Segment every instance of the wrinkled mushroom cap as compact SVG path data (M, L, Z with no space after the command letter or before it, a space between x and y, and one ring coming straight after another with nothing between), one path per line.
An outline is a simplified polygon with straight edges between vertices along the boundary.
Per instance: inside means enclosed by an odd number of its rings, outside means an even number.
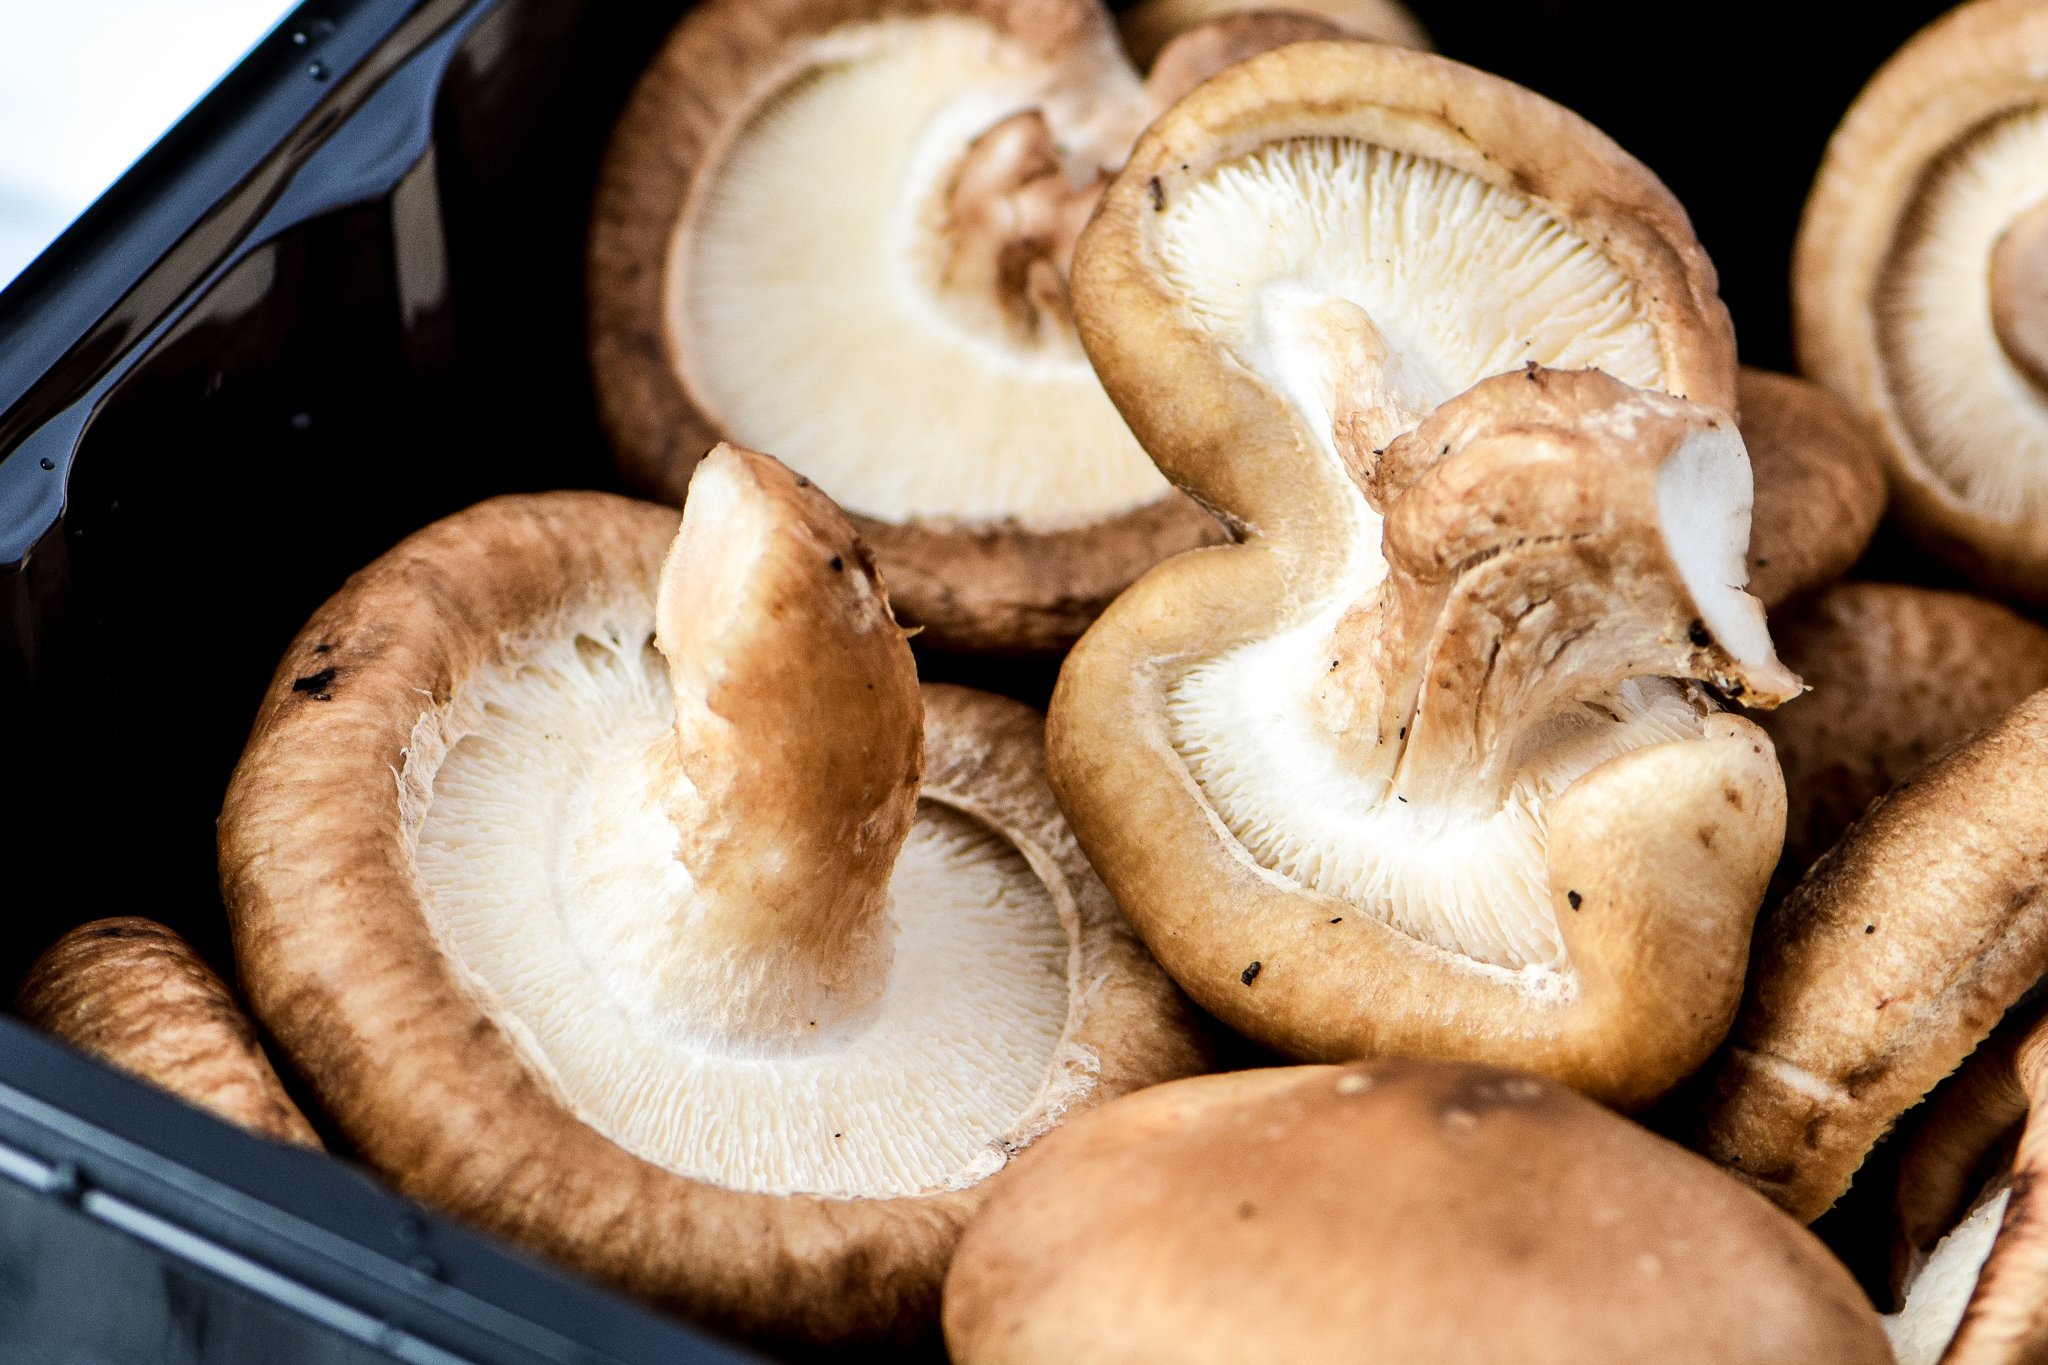
M1833 138L1805 213L1794 264L1795 321L1801 369L1843 397L1879 439L1886 455L1900 520L1928 548L1998 592L2048 602L2048 355L2039 327L2048 310L2048 85L2048 12L2031 0L1979 0L1958 7L1908 43L1864 89Z
M1795 882L1871 803L1953 745L1993 723L2048 683L2048 631L1989 600L1962 593L1891 584L1845 582L1772 618L1773 637L1785 662L1800 674L1809 691L1759 722L1774 741L1789 797L1783 871Z
M1264 1362L1644 1362L1889 1362L1882 1330L1852 1279L1808 1233L1701 1161L1555 1084L1488 1067L1391 1061L1357 1066L1277 1069L1201 1078L1132 1095L1062 1129L1030 1152L968 1230L946 1286L946 1341L958 1365L1051 1365L1074 1359L1188 1365Z
M1064 648L1122 586L1160 557L1217 538L1215 525L1166 486L1103 394L1074 335L1067 300L1067 256L1105 175L1121 162L1152 109L1098 0L711 0L692 9L656 57L621 118L601 177L590 249L591 344L601 412L629 479L647 491L679 499L696 459L722 437L781 454L853 513L884 567L900 611L939 646L1012 651Z
M1042 775L1038 717L1018 704L954 688L919 688L870 561L829 502L772 461L727 448L703 465L682 537L673 511L594 493L498 498L427 528L354 577L300 633L274 681L221 817L222 868L240 965L253 1005L366 1160L408 1193L635 1292L748 1335L814 1341L911 1335L929 1323L946 1255L984 1180L1061 1115L1199 1064L1178 1000L1129 935L1062 824Z
M162 924L138 916L95 920L68 932L39 956L26 975L15 1000L16 1011L31 1025L257 1135L317 1149L320 1139L285 1091L251 1024L225 983L184 939Z
M1739 376L1740 428L1755 477L1755 501L1751 527L1748 591L1771 609L1840 579L1862 554L1876 530L1887 503L1887 487L1882 459L1872 439L1839 399L1818 384L1745 366Z
M1675 1127L1689 1145L1751 1183L1804 1222L1814 1220L1841 1196L1878 1140L1989 1035L2006 1011L2048 971L2048 693L2037 693L1991 727L1892 789L1760 923L1742 1009L1727 1041L1691 1086Z
M1295 1055L1323 1060L1387 1052L1496 1060L1564 1077L1620 1104L1642 1103L1703 1059L1734 1010L1749 923L1780 836L1777 771L1759 734L1665 677L1695 677L1768 704L1797 685L1773 658L1759 606L1740 590L1752 490L1731 418L1646 388L1682 389L1733 405L1733 347L1705 259L1663 187L1589 126L1531 93L1438 58L1367 44L1303 44L1264 55L1213 78L1152 126L1080 243L1074 277L1079 324L1108 389L1168 476L1239 529L1245 543L1171 560L1123 596L1067 660L1051 712L1052 775L1078 834L1131 920L1183 987L1234 1027ZM1633 927L1669 893L1688 897L1693 913L1657 919L1689 940L1648 950ZM1515 368L1531 351L1560 366L1607 365L1641 387L1599 373Z

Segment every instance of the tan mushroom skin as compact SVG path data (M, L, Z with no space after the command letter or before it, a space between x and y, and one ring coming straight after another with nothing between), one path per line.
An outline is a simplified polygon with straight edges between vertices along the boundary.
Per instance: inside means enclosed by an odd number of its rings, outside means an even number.
M225 983L185 940L163 925L143 918L125 917L92 921L67 933L39 957L24 978L15 1006L24 1021L257 1135L316 1149L321 1141L286 1091L264 1053L253 1026Z
M1697 678L1766 705L1795 691L1741 582L1751 489L1731 419L1600 374L1528 369L1487 380L1451 403L1436 404L1539 343L1558 365L1610 364L1634 381L1733 403L1732 349L1705 261L1663 188L1589 127L1527 92L1434 57L1369 45L1306 44L1263 56L1212 79L1152 127L1080 244L1074 285L1083 335L1111 393L1168 476L1239 528L1243 544L1177 558L1146 577L1084 639L1063 670L1050 717L1052 775L1078 834L1136 928L1184 988L1233 1027L1300 1057L1339 1058L1385 1053L1499 1060L1554 1075L1620 1104L1643 1104L1703 1060L1734 1013L1752 918L1783 830L1780 776L1762 734L1672 678ZM1497 273L1526 267L1543 285L1456 295L1470 252Z
M1755 499L1751 528L1748 591L1771 609L1839 580L1860 557L1876 530L1888 503L1883 461L1871 437L1838 399L1817 384L1745 366L1739 377L1740 428L1754 473Z
M1148 89L1122 53L1101 0L710 0L693 8L655 59L619 123L599 189L589 255L592 353L602 415L632 483L677 499L702 453L725 436L782 455L851 511L886 572L900 613L938 647L1020 652L1065 648L1123 586L1161 557L1221 538L1217 526L1161 479L1101 389L1075 336L1066 280L1073 241L1143 125L1180 92L1226 62L1277 43L1340 32L1312 15L1232 16L1210 33L1187 33Z
M1906 44L1861 93L1832 140L1802 222L1795 259L1795 328L1802 371L1839 394L1880 439L1901 522L1925 547L1998 594L2048 603L2048 320L2048 17L2034 0L1977 0L1957 7Z
M810 1342L912 1337L930 1326L946 1257L984 1182L1047 1127L1113 1093L1199 1068L1203 1056L1181 1000L1131 937L1064 827L1043 776L1039 718L1019 704L957 688L921 687L872 562L848 523L814 486L768 458L725 447L701 464L680 536L672 511L589 493L494 500L426 529L358 576L308 624L279 673L222 813L222 874L250 999L367 1161L410 1193L631 1290L748 1336Z
M1810 872L1786 900L1761 921L1742 1010L1725 1044L1696 1080L1680 1128L1689 1144L1751 1183L1803 1221L1815 1219L1843 1194L1875 1143L1992 1032L2005 1012L2048 971L2048 754L2048 693L2039 693L1975 738L1895 787Z
M1774 638L1784 661L1801 675L1809 691L1759 720L1776 747L1788 794L1787 836L1780 875L1787 891L1874 801L1955 744L1997 721L2048 682L2048 630L1997 604L1968 594L1891 584L1846 582L1771 618Z
M946 1340L958 1365L1295 1365L1401 1365L1448 1360L1483 1365L1891 1362L1879 1322L1851 1277L1811 1235L1695 1158L1556 1084L1486 1066L1387 1061L1348 1067L1279 1068L1199 1078L1128 1096L1055 1133L1028 1155L970 1228L946 1284Z

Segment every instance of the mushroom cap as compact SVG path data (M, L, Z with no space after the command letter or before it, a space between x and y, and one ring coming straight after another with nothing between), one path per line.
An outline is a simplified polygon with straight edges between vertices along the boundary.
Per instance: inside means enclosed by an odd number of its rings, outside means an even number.
M1812 1221L1839 1199L1877 1141L1987 1037L2007 1012L2048 970L2048 693L2036 693L1992 726L1896 786L1813 867L1789 897L1760 920L1742 1009L1726 1042L1695 1080L1676 1123L1687 1144L1754 1185L1802 1221Z
M656 56L621 117L600 177L589 252L590 343L601 414L628 479L640 489L677 501L698 458L722 437L780 453L849 510L884 567L899 611L940 647L1017 652L1064 648L1116 593L1158 558L1220 537L1211 520L1164 484L1103 394L1065 316L1065 256L1105 170L1120 163L1146 116L1145 94L1097 0L711 0L692 8Z
M1493 1067L1385 1060L1360 1066L1271 1069L1179 1081L1122 1099L1053 1134L1026 1157L969 1228L945 1287L946 1341L958 1365L1045 1365L1070 1360L1146 1362L1558 1362L1890 1361L1881 1327L1853 1280L1811 1235L1700 1160L1559 1086Z
M2048 602L2048 380L2029 369L2024 347L1997 316L2000 295L2024 284L1994 281L2002 243L2048 195L2048 12L2032 0L1979 0L1958 7L1915 37L1871 80L1836 130L1806 209L1794 259L1794 322L1801 369L1842 397L1877 438L1886 457L1899 520L1925 547L1994 591Z
M1807 683L1808 693L1758 720L1775 745L1787 788L1788 814L1783 866L1794 881L1877 799L1951 746L1993 723L2048 683L2048 631L1998 604L1968 594L1892 584L1841 583L1771 619L1781 657Z
M1395 0L1146 0L1123 11L1118 20L1125 48L1140 69L1151 70L1160 54L1178 37L1231 14L1306 15L1332 24L1349 36L1425 51L1434 50L1428 33L1413 14Z
M257 1135L316 1149L323 1144L287 1094L264 1052L251 1023L224 982L183 938L159 923L138 916L96 920L72 929L41 954L26 974L16 998L16 1011L31 1025Z
M2048 1231L2044 1169L2048 1167L2048 1123L2037 1118L2048 1099L2048 1034L2040 1008L2016 1012L1931 1100L1902 1157L1896 1201L1900 1220L1894 1279L1904 1304L1885 1321L1901 1365L2014 1365L2038 1358L2048 1343Z
M1739 375L1740 427L1755 477L1755 501L1751 527L1748 591L1771 609L1840 579L1863 553L1882 518L1888 496L1883 464L1875 444L1840 400L1815 383L1746 366Z
M1063 666L1049 725L1052 776L1077 833L1133 924L1185 990L1240 1032L1309 1060L1395 1053L1500 1061L1564 1078L1620 1105L1643 1104L1706 1057L1735 1009L1749 925L1780 838L1777 771L1759 732L1659 677L1706 677L1767 702L1788 692L1756 603L1740 592L1752 490L1732 419L1599 373L1514 368L1533 350L1557 365L1608 365L1631 379L1734 403L1733 343L1708 264L1668 192L1592 128L1534 94L1439 58L1367 44L1307 43L1257 57L1204 83L1149 129L1076 250L1076 318L1106 386L1167 476L1237 529L1243 543L1180 557L1151 572L1104 614ZM1629 928L1669 892L1693 906L1645 936ZM1581 682L1601 709L1570 715ZM1443 791L1480 768L1458 804Z
M889 991L854 1017L806 1036L704 1037L689 1010L749 996L743 978L705 997L622 974L620 965L667 964L670 942L715 929L601 915L661 899L632 878L775 884L774 858L755 871L691 864L695 843L616 810L599 778L667 733L659 659L649 648L660 606L664 644L756 588L676 538L674 511L603 494L560 493L495 499L425 528L354 577L301 631L274 678L221 816L221 868L241 972L253 1006L366 1161L407 1193L629 1290L745 1335L816 1341L910 1335L929 1325L950 1246L988 1176L1059 1116L1201 1064L1183 1003L1133 940L1066 830L1042 775L1040 720L1027 707L960 688L923 688L923 775L916 815L890 876ZM827 659L847 636L790 595L717 629L766 642L755 657L670 661L671 680L694 669L725 716L698 732L714 753L727 725L755 726L765 680L803 665L776 623L793 621ZM857 602L874 584L843 523L761 543L773 592L808 571ZM581 855L585 842L631 854L568 877L554 915L515 885L479 892L471 864ZM698 501L706 529L747 549L759 504L721 493ZM591 793L523 804L514 797L525 743L543 746L539 770ZM869 693L846 677L841 692L803 692L811 729L831 729ZM923 891L954 864L967 864L973 904L926 903ZM749 749L737 762L794 765L811 751L803 735ZM902 1013L928 1007L952 1030L903 1051ZM705 469L771 483L774 462L738 453ZM800 505L817 493L786 475L763 495ZM989 995L991 971L1020 962L1025 974ZM700 577L658 580L666 557ZM1061 998L1049 1027L1026 1023ZM582 719L593 695L609 724ZM979 942L954 929L998 925Z

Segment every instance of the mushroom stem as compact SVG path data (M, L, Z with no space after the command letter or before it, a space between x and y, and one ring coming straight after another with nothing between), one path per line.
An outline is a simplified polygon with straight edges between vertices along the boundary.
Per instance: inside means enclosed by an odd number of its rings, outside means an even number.
M1336 625L1316 702L1331 730L1349 739L1356 768L1410 802L1495 809L1528 759L1526 741L1562 718L1619 720L1607 708L1616 687L1641 676L1710 681L1731 696L1770 706L1797 694L1799 681L1774 657L1758 605L1736 586L1746 534L1721 536L1717 518L1746 533L1747 469L1733 425L1672 397L1641 392L1599 373L1532 369L1480 385L1386 449L1359 483L1383 522L1385 578Z
M856 1018L881 996L892 954L886 909L890 874L913 819L922 770L922 706L913 662L873 564L845 516L816 488L771 458L722 444L697 468L681 528L663 564L657 601L655 645L667 661L676 725L653 749L653 791L676 830L675 856L688 881L658 927L621 915L606 947L658 982L656 1008L690 1030L754 1045L793 1041Z
M1075 241L1094 210L1107 177L1099 174L1077 185L1070 181L1048 122L1041 110L1029 109L998 122L969 145L947 193L944 236L949 246L940 282L942 291L975 307L991 306L1002 324L1023 341L1044 346L1075 346L1067 280Z
M2001 236L1992 254L1990 295L1994 329L2007 356L2036 386L2048 391L2048 199L2043 199L2022 213Z

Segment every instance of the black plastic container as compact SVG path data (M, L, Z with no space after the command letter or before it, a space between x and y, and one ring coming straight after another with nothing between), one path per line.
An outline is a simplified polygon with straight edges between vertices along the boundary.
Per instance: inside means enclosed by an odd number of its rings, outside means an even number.
M684 6L676 0L310 0L28 272L0 293L0 769L10 796L0 850L0 985L69 926L103 914L144 913L173 925L223 968L231 965L214 874L213 819L273 664L300 623L349 573L425 522L498 491L617 485L592 412L581 337L583 220L606 130L641 64ZM0 1018L0 1361L714 1361L744 1357L448 1225L335 1162L258 1142ZM1443 51L1531 85L1588 115L1659 171L1688 205L1720 270L1748 360L1787 365L1785 277L1798 208L1831 126L1877 64L1944 6L1931 0L1805 0L1656 9L1604 0L1414 0ZM930 666L1042 696L1047 668Z

